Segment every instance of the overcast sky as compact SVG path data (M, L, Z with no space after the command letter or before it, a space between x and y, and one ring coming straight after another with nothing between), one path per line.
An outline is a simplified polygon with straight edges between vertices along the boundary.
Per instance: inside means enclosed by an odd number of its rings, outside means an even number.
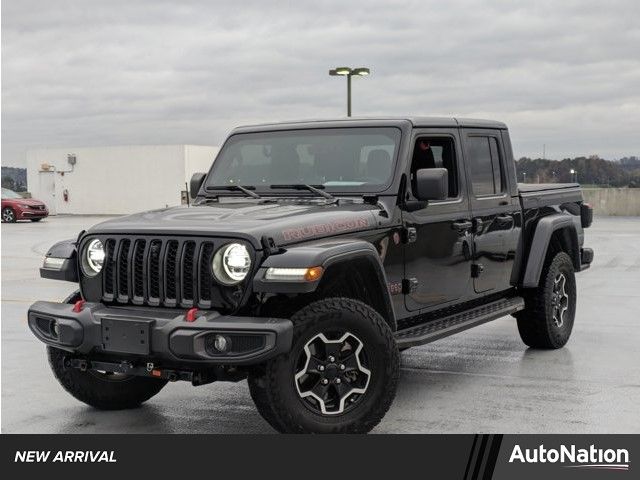
M344 65L371 67L371 77L354 79L354 115L442 115L499 119L509 124L516 155L541 156L544 143L548 158L593 154L611 158L640 154L640 0L578 1L357 1L163 1L14 0L2 2L2 165L24 165L24 150L33 147L189 143L219 146L230 129L240 124L289 119L345 116L345 79L327 76L329 67Z

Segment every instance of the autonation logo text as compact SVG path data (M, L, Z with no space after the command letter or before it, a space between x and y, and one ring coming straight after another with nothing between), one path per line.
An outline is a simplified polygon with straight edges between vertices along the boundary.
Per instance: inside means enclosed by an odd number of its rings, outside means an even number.
M578 448L574 445L567 446L562 444L559 448L547 448L543 445L540 445L536 448L526 448L523 450L520 445L515 444L508 463L561 463L563 467L572 468L601 469L612 470L629 470L630 466L629 453L627 449L604 449L591 445L587 448Z

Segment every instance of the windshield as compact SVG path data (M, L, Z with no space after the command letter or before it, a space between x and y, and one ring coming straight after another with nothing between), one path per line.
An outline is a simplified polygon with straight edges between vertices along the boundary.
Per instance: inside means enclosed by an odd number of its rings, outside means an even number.
M321 186L326 190L336 192L378 192L391 184L400 136L400 130L396 128L376 128L363 128L322 129L238 134L229 138L215 161L207 180L206 187L237 185L254 187L261 192L277 193L283 190L270 189L271 185L297 185L301 184Z
M22 199L23 197L11 190L4 188L2 188L2 198L5 199Z

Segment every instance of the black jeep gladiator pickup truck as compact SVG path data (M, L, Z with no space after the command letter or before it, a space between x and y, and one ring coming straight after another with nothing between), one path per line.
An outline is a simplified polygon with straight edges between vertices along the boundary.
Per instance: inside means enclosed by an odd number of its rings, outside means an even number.
M318 121L241 127L231 132L207 174L194 174L190 184L192 204L108 220L48 250L40 276L79 283L79 289L62 303L38 301L29 308L28 323L35 336L47 345L51 368L62 386L79 400L100 409L133 408L157 394L168 381L187 380L194 385L247 379L257 410L277 430L283 432L368 432L382 419L394 399L399 372L399 351L436 340L507 315L514 315L524 344L534 348L560 348L568 341L574 322L577 292L574 273L589 268L594 251L583 247L583 229L591 224L592 214L577 184L518 185L508 130L501 122L450 118L409 118Z

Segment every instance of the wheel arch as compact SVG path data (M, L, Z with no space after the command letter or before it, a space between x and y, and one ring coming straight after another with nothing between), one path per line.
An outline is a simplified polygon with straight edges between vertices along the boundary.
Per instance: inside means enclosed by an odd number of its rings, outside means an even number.
M580 271L580 246L578 236L578 229L575 218L571 215L565 214L553 214L539 220L535 228L526 264L526 268L521 282L523 287L532 288L538 286L541 273L549 251L564 251L571 257L575 270Z
M376 310L385 320L393 332L397 329L396 318L387 285L386 275L378 257L368 253L360 252L349 256L336 258L328 265L316 291L319 296L341 296L362 301Z
M284 253L268 257L262 265L253 282L253 292L262 292L291 295L297 293L302 300L310 302L325 297L333 296L350 298L362 301L376 310L385 320L393 332L397 327L395 314L388 289L385 271L377 251L372 244L363 240L343 241L337 243L308 245L290 248ZM265 279L266 269L273 267L313 267L322 266L324 271L320 281L298 283L270 282Z

